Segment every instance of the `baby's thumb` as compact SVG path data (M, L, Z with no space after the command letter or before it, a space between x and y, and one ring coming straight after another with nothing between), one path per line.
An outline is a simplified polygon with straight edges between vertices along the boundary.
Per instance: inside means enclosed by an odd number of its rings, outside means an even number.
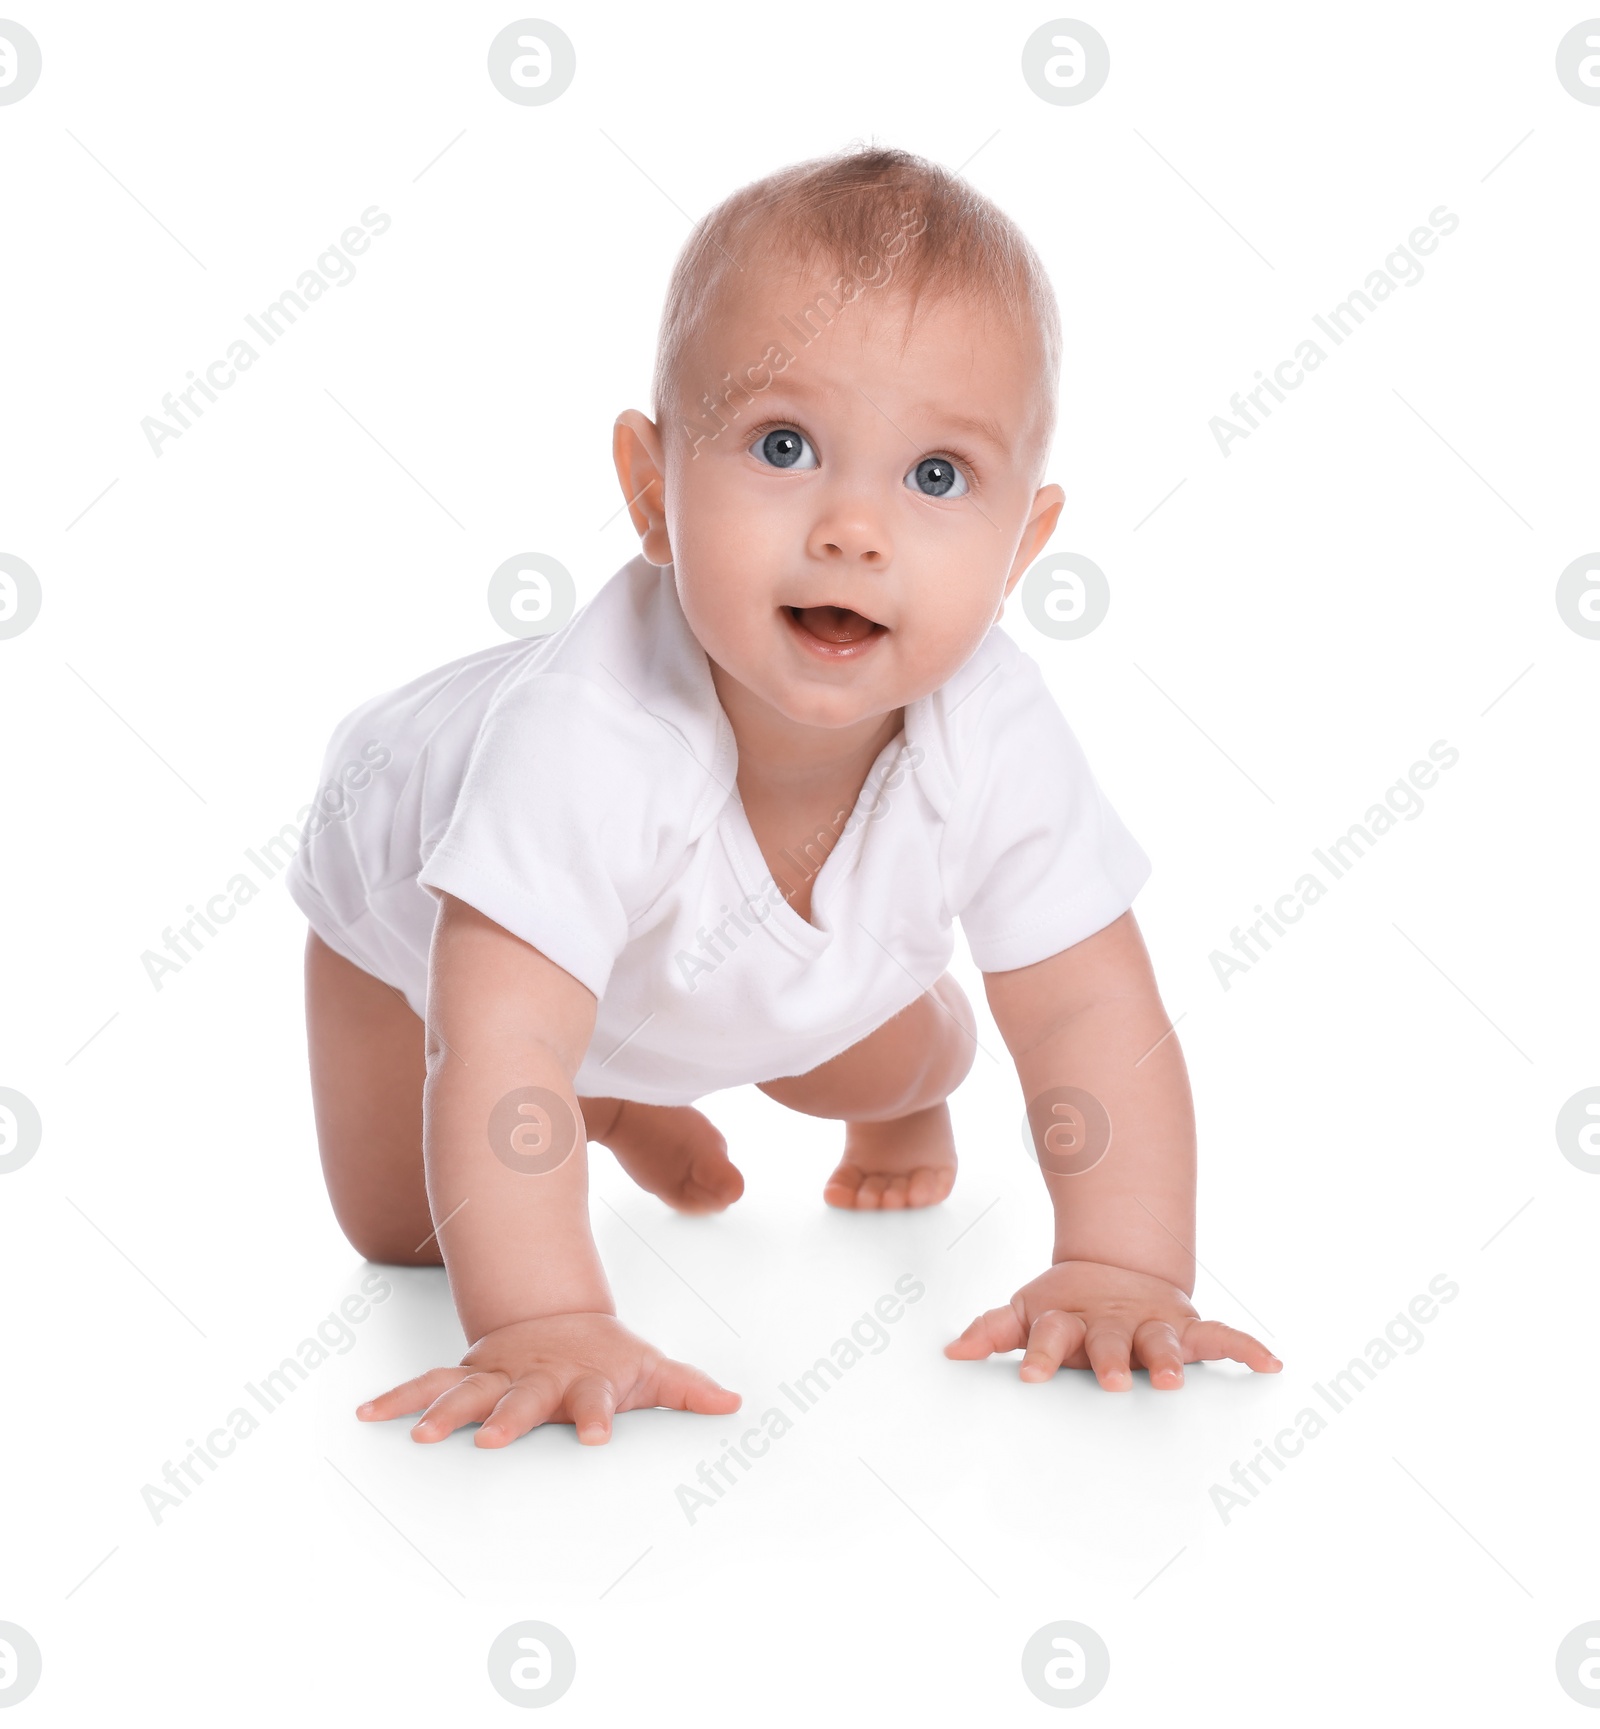
M944 1348L945 1355L952 1359L976 1359L1021 1348L1025 1342L1026 1334L1021 1320L1010 1305L987 1311L975 1319L958 1338Z

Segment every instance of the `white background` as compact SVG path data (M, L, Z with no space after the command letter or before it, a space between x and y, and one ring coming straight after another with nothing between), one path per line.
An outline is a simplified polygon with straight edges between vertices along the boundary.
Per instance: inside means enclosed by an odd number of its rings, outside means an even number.
M516 107L486 77L487 43L518 11L463 6L70 7L14 2L44 52L38 88L0 113L3 549L39 573L43 613L0 651L6 827L0 1078L40 1108L43 1149L0 1183L5 1410L0 1612L40 1642L45 1676L19 1722L370 1712L369 1721L506 1721L484 1657L509 1622L548 1620L574 1642L578 1678L552 1719L1051 1721L1020 1678L1021 1647L1047 1621L1084 1621L1108 1643L1112 1677L1084 1714L1105 1724L1581 1721L1554 1675L1559 1640L1596 1616L1594 1234L1600 1182L1560 1156L1555 1112L1596 1082L1596 643L1561 622L1555 577L1598 543L1594 207L1600 116L1557 82L1555 44L1586 12L1569 6L1086 4L1112 55L1106 87L1083 106L1046 105L1021 79L1021 44L1053 11L1000 5L558 6L578 75L556 103ZM958 166L1024 226L1059 286L1067 336L1053 474L1070 499L1054 547L1095 559L1113 588L1108 620L1081 642L1048 641L1012 607L1007 628L1042 664L1105 789L1156 864L1136 907L1192 1071L1201 1131L1200 1308L1262 1334L1287 1363L1279 1377L1195 1366L1182 1393L1106 1395L1085 1372L1023 1387L1013 1358L956 1365L939 1347L1048 1263L1049 1208L1020 1140L1016 1076L983 1055L954 1102L964 1168L951 1200L920 1214L843 1216L820 1203L838 1132L743 1090L710 1099L749 1189L723 1217L678 1218L594 1152L594 1227L626 1321L745 1394L741 1420L628 1414L602 1450L553 1427L496 1454L354 1422L357 1400L461 1348L441 1272L405 1272L339 1355L158 1526L140 1495L358 1284L364 1269L332 1221L315 1154L301 1016L302 920L277 880L158 993L139 959L309 800L331 724L361 699L495 640L487 576L523 549L560 558L585 598L636 550L607 457L613 416L646 397L663 285L692 218L772 167L870 137ZM693 1526L673 1493L907 1271L927 1286L891 1337ZM1460 228L1259 431L1221 456L1206 423L1444 203ZM391 231L188 432L153 457L139 426L374 203ZM1208 958L1442 738L1461 760L1271 953L1224 992ZM1225 1524L1209 1493L1441 1272L1461 1293L1319 1439Z

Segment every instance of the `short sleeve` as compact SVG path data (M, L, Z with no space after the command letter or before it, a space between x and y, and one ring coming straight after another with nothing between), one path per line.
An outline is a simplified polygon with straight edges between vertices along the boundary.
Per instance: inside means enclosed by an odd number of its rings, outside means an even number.
M499 694L485 716L448 824L416 879L427 890L455 895L546 955L600 998L635 917L657 898L675 861L682 862L684 830L711 783L689 754L644 709L580 676L536 670Z
M1035 664L1019 650L975 723L947 828L945 877L952 911L960 920L975 962L983 972L1006 971L1037 963L1101 930L1128 909L1151 873L1151 862L1115 812L1091 773L1086 757Z

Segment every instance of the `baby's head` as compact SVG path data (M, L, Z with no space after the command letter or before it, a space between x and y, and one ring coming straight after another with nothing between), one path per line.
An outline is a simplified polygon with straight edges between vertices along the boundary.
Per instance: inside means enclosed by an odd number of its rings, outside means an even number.
M1050 538L1065 495L1041 482L1054 424L1060 341L1057 304L1035 250L1001 211L959 178L916 156L875 147L790 167L738 191L696 225L669 285L655 376L653 421L634 409L618 417L614 446L619 477L648 561L672 566L686 619L721 676L796 723L833 729L892 711L941 685L969 658L1001 611L1005 597Z

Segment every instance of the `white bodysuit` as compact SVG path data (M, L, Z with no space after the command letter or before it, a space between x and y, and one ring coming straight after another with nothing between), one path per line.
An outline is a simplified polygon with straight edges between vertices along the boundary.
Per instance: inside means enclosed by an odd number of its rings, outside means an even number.
M454 661L358 707L339 724L328 748L323 780L351 787L341 819L312 823L288 871L290 891L324 941L425 1012L427 956L440 890L458 897L543 953L597 995L597 1027L574 1084L578 1094L678 1105L725 1087L804 1073L865 1037L935 984L952 956L957 917L980 970L1005 971L1040 961L1100 930L1128 908L1152 867L1103 795L1036 665L996 626L946 685L906 706L902 732L881 751L832 852L797 831L785 870L791 879L815 872L809 923L790 907L771 877L736 791L737 743L677 597L673 571L634 558L553 636L506 642Z

